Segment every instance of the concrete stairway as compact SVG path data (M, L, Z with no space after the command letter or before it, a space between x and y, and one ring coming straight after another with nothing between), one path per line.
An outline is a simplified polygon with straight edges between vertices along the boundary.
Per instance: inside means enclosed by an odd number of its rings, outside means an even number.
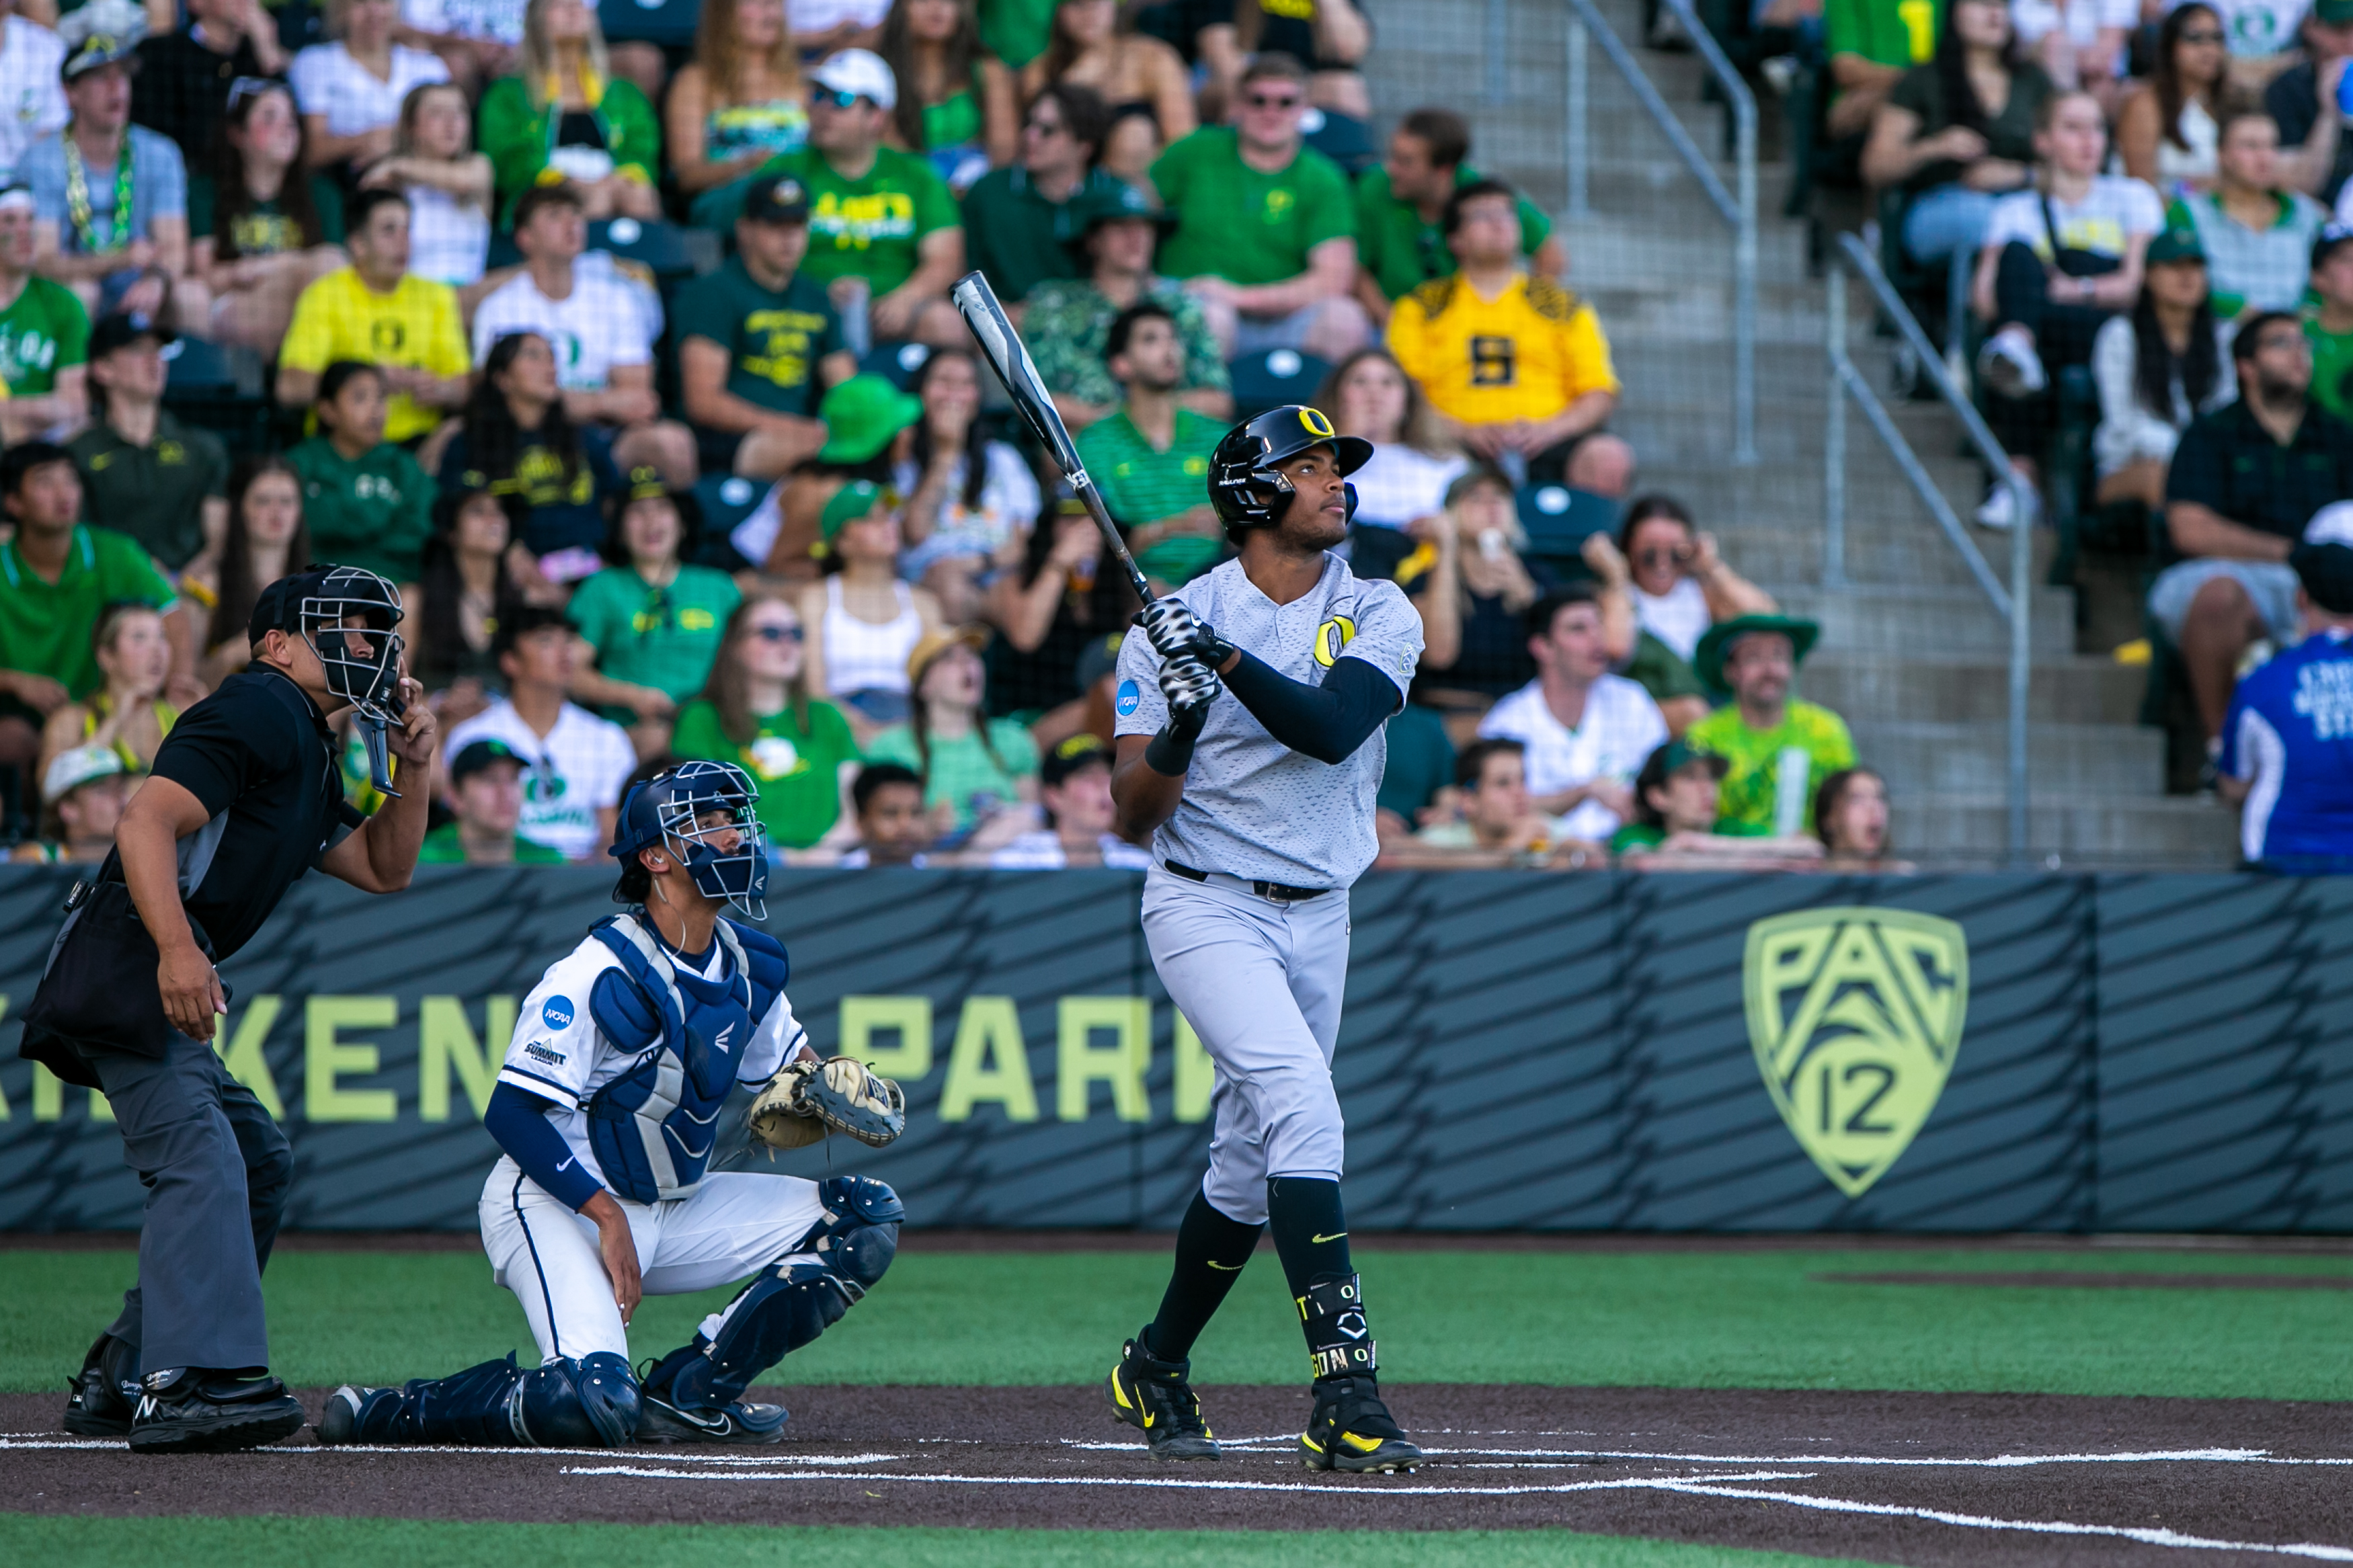
M1899 850L1935 864L1999 864L2004 846L2008 630L1857 412L1849 420L1847 584L1822 584L1825 285L1806 276L1802 226L1778 216L1787 170L1761 168L1756 467L1731 464L1732 234L1597 46L1589 51L1589 216L1559 225L1571 256L1571 282L1600 312L1627 391L1615 424L1643 463L1638 486L1675 494L1718 536L1734 565L1825 629L1801 681L1805 694L1847 718L1862 758L1890 780ZM2235 820L2212 802L2164 796L2162 736L2136 724L2144 673L2076 650L2073 592L2042 588L2034 596L2030 719L2031 837L2036 862L2049 866L2225 867L2235 861ZM1502 97L1490 76L1485 5L1467 0L1385 0L1368 73L1385 123L1419 103L1446 103L1472 119L1475 162L1558 215L1565 203L1566 8L1538 0L1510 0ZM1978 466L1958 457L1957 426L1939 405L1894 406L1898 423L1957 514L1967 519L1981 495ZM1702 103L1704 68L1695 56L1637 49L1638 58L1704 153L1725 148L1725 111ZM1883 386L1886 348L1871 336L1870 303L1858 285L1849 299L1850 353ZM1620 39L1638 44L1641 11L1636 0L1599 0ZM1972 530L1998 574L2007 577L2007 537ZM1729 160L1716 165L1727 189L1736 188Z

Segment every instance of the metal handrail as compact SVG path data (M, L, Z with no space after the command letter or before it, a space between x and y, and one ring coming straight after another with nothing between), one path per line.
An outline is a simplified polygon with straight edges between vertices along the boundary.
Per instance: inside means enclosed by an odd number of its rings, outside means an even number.
M1998 614L2009 622L2007 848L2011 864L2022 867L2028 856L2029 816L2028 710L2030 691L2033 521L2027 508L2031 494L1968 396L1951 381L1944 363L1867 247L1852 234L1843 234L1828 269L1825 347L1831 375L1825 447L1825 524L1823 581L1827 586L1845 586L1845 399L1852 395L1910 485L1957 551ZM1959 420L1969 443L1992 469L1998 485L2009 490L2011 511L2010 580L2006 591L1887 411L1847 354L1846 268L1850 266L1861 276L1947 407Z
M1564 136L1568 216L1581 218L1588 213L1588 37L1598 39L1605 55L1697 182L1720 217L1735 229L1734 312L1733 461L1745 466L1758 461L1755 440L1755 372L1757 266L1757 112L1753 93L1694 11L1691 0L1660 0L1677 16L1733 110L1736 137L1736 193L1727 190L1711 161L1704 156L1626 45L1603 18L1594 0L1569 0L1567 61L1568 77Z

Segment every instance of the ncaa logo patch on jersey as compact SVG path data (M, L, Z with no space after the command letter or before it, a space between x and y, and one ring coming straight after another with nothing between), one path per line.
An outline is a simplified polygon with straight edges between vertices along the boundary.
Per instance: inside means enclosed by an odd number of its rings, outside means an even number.
M1122 679L1116 689L1115 700L1115 712L1122 717L1133 716L1140 707L1140 688L1134 679Z
M1316 629L1313 651L1317 665L1330 668L1356 634L1356 626L1352 618L1345 616L1335 616L1322 623Z
M548 999L543 1005L542 1015L544 1024L551 1029L561 1030L568 1028L575 1020L574 1005L567 997L558 995Z

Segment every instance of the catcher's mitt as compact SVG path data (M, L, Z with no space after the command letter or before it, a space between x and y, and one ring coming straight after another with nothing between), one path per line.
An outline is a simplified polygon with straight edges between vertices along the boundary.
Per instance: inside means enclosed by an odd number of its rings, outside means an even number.
M835 1130L844 1132L871 1146L881 1147L893 1141L905 1130L904 1097L897 1083L876 1075L856 1058L837 1056L818 1062L803 1058L787 1065L760 1092L748 1112L747 1122L753 1136L772 1148L790 1150L812 1145Z

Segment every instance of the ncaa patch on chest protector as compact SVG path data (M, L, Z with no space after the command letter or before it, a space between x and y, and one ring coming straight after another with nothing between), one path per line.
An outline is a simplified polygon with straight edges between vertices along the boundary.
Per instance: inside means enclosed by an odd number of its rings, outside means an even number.
M1963 927L1949 920L1894 909L1838 906L1758 920L1747 931L1744 970L1747 1025L1760 1071L1783 1120L1808 1155L1848 1198L1860 1197L1894 1163L1925 1124L1949 1077L1963 1031L1969 986L1968 945Z
M1116 689L1115 700L1115 711L1121 717L1133 716L1140 705L1140 689L1137 682L1131 678L1121 681Z
M544 1023L551 1029L561 1030L568 1028L574 1021L575 1014L573 1005L567 997L556 996L547 1000L543 1007L542 1016Z

